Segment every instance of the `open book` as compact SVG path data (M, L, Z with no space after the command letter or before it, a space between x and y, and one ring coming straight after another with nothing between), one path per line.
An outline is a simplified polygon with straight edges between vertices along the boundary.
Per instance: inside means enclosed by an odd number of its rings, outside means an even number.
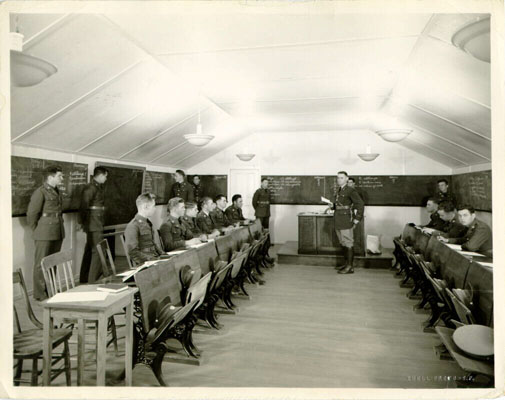
M122 277L122 281L125 282L132 280L134 275L142 270L143 270L157 263L162 260L153 260L151 261L147 261L143 264L136 268L117 274L117 276L121 276Z

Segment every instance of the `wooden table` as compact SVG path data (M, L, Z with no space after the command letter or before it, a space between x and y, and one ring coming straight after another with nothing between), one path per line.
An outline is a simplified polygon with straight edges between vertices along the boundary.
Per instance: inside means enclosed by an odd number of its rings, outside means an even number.
M77 385L82 385L84 367L85 321L97 321L97 386L105 386L107 329L109 317L126 309L125 340L125 386L131 386L132 382L133 314L132 308L134 295L139 289L130 287L126 290L116 294L109 293L104 301L48 303L46 299L41 305L44 309L43 324L43 386L50 386L50 377L52 353L51 341L54 324L54 318L65 318L78 319L78 352ZM80 285L66 292L95 292L98 285Z
M318 213L298 213L298 254L328 254L333 255L337 252L343 250L341 245L338 240L334 225L334 216L330 214ZM360 256L364 256L366 251L365 230L364 223L365 218L363 218L354 229L354 253Z

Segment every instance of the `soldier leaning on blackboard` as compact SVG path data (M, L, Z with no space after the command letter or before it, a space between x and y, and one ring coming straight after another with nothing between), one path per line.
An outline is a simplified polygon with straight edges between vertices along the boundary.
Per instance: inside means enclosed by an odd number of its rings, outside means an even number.
M27 221L33 232L33 238L35 242L35 259L33 271L33 282L34 298L37 300L43 300L48 297L43 274L41 267L41 260L45 257L49 255L60 251L65 234L62 213L62 196L57 186L63 182L63 174L60 166L50 166L44 170L44 184L35 190L31 197L27 211Z
M191 185L193 190L193 199L194 203L196 203L199 210L201 210L201 202L204 196L204 189L201 183L199 175L194 175L192 179L193 181Z
M93 283L97 281L102 272L101 262L97 250L97 245L103 238L104 216L105 209L104 188L104 184L107 179L108 171L105 167L99 166L94 169L93 176L90 183L85 186L82 192L80 207L80 222L87 237L85 248L80 271L80 283Z
M455 198L449 191L449 184L447 180L445 179L441 179L437 181L438 190L439 190L436 196L437 199L439 204L444 201L447 201L457 206L457 204Z
M172 185L170 198L174 198L177 197L182 198L185 202L188 201L193 202L193 188L186 180L186 176L183 170L176 170L174 175L176 182Z

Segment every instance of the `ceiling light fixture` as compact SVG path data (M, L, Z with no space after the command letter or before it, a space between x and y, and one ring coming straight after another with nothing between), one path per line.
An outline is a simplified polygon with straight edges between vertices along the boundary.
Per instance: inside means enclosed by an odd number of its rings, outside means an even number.
M476 58L482 61L489 63L490 61L490 17L484 17L466 24L457 31L452 37L452 44L457 47Z
M413 130L409 129L386 129L384 130L379 130L374 133L378 134L383 140L390 142L398 142L404 140L407 136L411 134Z
M196 133L192 134L188 134L184 135L184 137L188 142L189 143L195 146L202 147L208 144L214 137L213 135L209 135L201 133L203 132L201 121L201 116L200 107L199 105L198 116L198 121L197 126Z
M366 153L359 153L357 154L359 158L360 158L364 161L369 162L374 160L381 154L377 153L371 153L371 147L372 146L368 145L366 147Z
M242 153L240 154L236 154L237 157L242 161L246 162L252 160L255 156L255 154L249 153Z
M23 43L24 35L18 32L16 27L16 32L10 32L10 59L11 81L12 86L19 87L28 87L36 85L40 83L58 71L57 67L51 63L43 59L23 53Z

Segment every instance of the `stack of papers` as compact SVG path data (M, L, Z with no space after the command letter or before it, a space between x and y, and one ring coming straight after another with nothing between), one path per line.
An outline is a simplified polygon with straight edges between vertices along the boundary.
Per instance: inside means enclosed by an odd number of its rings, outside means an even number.
M479 253L468 251L460 251L460 253L466 256L477 257L487 257L484 255Z
M68 292L58 293L52 297L46 302L49 304L58 303L77 302L81 302L102 301L106 299L109 293L104 292L94 291L92 292Z
M167 255L174 256L172 255L177 255L185 252L187 250L183 249L185 250L176 250L168 252L167 251Z

